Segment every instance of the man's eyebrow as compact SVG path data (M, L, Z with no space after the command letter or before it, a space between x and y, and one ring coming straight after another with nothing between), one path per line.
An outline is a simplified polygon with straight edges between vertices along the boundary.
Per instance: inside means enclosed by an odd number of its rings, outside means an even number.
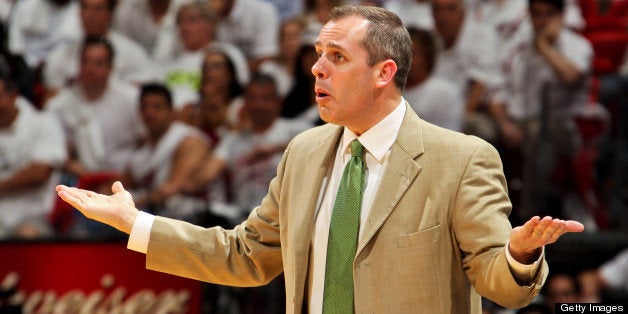
M332 48L337 50L346 51L346 49L342 46L336 43L332 42L330 42L324 47L328 48ZM323 45L322 44L320 41L316 41L315 43L315 47L318 48L322 48Z

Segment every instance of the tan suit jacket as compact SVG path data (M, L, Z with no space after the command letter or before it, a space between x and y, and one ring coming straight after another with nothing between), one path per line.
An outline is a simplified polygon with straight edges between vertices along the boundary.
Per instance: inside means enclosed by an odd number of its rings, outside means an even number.
M506 307L521 307L529 303L538 293L547 275L548 267L544 260L531 284L522 286L515 281L508 266L504 249L511 227L507 218L511 208L507 194L501 162L495 149L483 140L446 130L423 121L408 106L398 137L392 147L389 160L358 247L354 263L355 297L356 313L481 313L480 294ZM303 132L290 143L278 168L277 177L271 182L268 195L243 223L232 230L206 229L160 217L156 219L151 232L147 255L147 268L205 281L238 286L253 286L267 283L284 271L287 313L300 313L306 304L309 252L317 201L323 179L332 163L343 128L329 124Z

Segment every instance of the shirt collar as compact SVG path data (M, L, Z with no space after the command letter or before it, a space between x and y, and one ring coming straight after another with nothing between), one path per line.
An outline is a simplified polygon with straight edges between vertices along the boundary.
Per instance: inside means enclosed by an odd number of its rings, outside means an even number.
M386 154L390 149L396 138L399 131L406 111L405 101L402 97L402 99L398 106L387 116L359 137L347 128L345 126L341 143L342 147L342 152L348 152L348 147L353 140L357 138L364 147L377 161L381 163Z

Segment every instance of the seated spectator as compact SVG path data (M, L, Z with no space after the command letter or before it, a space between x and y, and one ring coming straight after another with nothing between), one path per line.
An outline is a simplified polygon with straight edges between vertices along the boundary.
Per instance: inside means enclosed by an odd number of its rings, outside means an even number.
M241 112L243 100L241 96L243 87L248 83L249 77L249 72L246 59L239 49L232 46L221 45L210 48L204 58L202 66L201 91L202 104L212 103L212 106L227 107L227 119L226 123L231 128L241 128L246 122ZM181 120L189 124L202 127L204 116L201 111L202 107L200 102L195 104L189 104L183 107L179 116Z
M94 38L88 37L81 48L78 80L70 86L62 88L57 95L46 104L46 110L55 114L65 129L70 153L66 169L71 176L78 178L91 172L108 171L123 172L137 145L143 136L143 128L137 107L138 93L137 88L125 82L118 81L111 75L114 59L114 51L110 43L102 38Z
M14 4L11 13L2 30L3 39L1 44L2 54L8 61L12 69L12 74L16 80L20 93L37 107L41 108L47 97L45 90L41 88L42 82L42 68L45 61L54 49L60 45L73 41L80 37L80 21L78 17L78 5L75 1L63 0L27 0L21 1L7 0ZM1 8L4 3L0 3Z
M208 0L213 11L219 16L219 22L217 30L217 39L221 42L231 43L243 51L249 63L249 68L254 71L264 61L272 58L278 54L278 48L277 46L280 20L277 12L275 8L272 4L262 0Z
M444 79L431 76L435 64L438 57L434 41L431 34L428 31L415 28L408 28L412 42L412 61L403 96L411 105L416 113L423 119L436 125L456 131L461 131L464 117L464 102L461 90L454 84Z
M217 43L214 39L214 30L217 19L206 4L197 2L182 5L177 13L176 19L178 39L172 47L172 51L159 62L161 66L156 68L156 76L158 80L163 81L172 92L175 110L180 111L186 104L197 102L201 81L201 72L203 60L208 49L215 45L221 45L232 46L225 43Z
M191 2L188 0L125 0L118 3L115 10L112 25L112 29L126 36L140 45L144 48L146 52L151 58L156 57L154 53L159 45L161 40L169 40L171 33L176 33L175 28L175 17L179 7L184 3Z
M280 29L279 44L279 54L274 58L263 62L259 67L258 72L267 74L273 76L277 84L280 96L285 97L290 90L294 82L294 78L296 74L296 59L303 41L303 35L306 24L302 18L294 18L283 22Z
M197 195L187 195L182 192L182 187L189 181L209 152L207 140L200 130L175 120L175 115L170 92L165 86L158 84L147 84L142 87L140 97L140 109L142 120L148 132L148 137L141 147L135 151L126 169L125 186L129 186L135 200L136 206L157 214L172 218L182 219L197 223L193 218L206 208L204 198Z
M52 229L47 221L47 216L53 207L55 199L54 186L60 183L60 170L66 159L65 140L61 126L54 117L39 111L23 98L19 96L14 83L3 74L0 78L0 239L5 239L10 237L23 238L48 237L52 236Z
M67 0L23 0L17 1L9 20L8 49L13 54L22 56L31 69L39 68L47 57L56 46L62 43L75 40L80 37L80 22L78 16L78 6L76 2Z
M124 35L110 29L114 7L117 0L80 0L80 18L83 28L83 36L76 40L57 46L46 59L43 71L45 85L52 96L60 88L73 82L77 78L81 56L81 47L85 37L107 37L116 52L116 56L111 73L120 80L136 83L143 82L152 78L151 64L147 54L141 46Z
M556 210L555 202L572 192L568 189L557 189L566 186L569 180L551 183L553 175L559 173L571 173L573 162L580 145L580 136L573 119L575 112L587 103L589 95L588 85L593 53L591 46L586 39L564 26L563 16L564 4L563 0L530 0L530 11L532 30L525 37L519 36L515 42L508 44L503 65L506 76L506 86L501 99L507 106L493 106L493 111L501 131L501 138L504 146L516 149L522 145L523 154L519 158L523 161L521 197L519 208L515 215L522 218L542 214L552 214L571 217L569 212L547 212ZM589 230L594 230L595 226L588 225Z
M462 91L465 103L465 119L463 129L465 133L476 135L495 144L498 134L488 110L488 105L494 101L493 96L503 85L504 79L500 69L498 60L499 38L495 30L489 25L478 22L472 17L471 13L466 10L464 0L433 0L432 9L439 50L438 57L433 76L442 78L454 83Z
M274 82L271 77L261 74L254 76L246 89L243 109L250 120L250 127L225 135L221 142L204 164L195 181L197 187L203 187L215 180L223 171L228 171L233 178L234 194L234 199L231 204L236 209L229 213L221 213L234 221L239 221L242 217L246 217L252 208L259 203L266 194L270 180L276 176L276 168L288 143L295 135L310 127L306 125L288 121L279 117L281 104Z

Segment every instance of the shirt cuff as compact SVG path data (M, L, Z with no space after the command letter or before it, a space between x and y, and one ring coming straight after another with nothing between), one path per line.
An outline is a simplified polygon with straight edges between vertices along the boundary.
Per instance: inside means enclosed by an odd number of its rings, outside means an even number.
M127 249L146 254L150 237L151 228L156 216L140 211L133 225L129 238L127 245Z
M516 279L521 282L530 283L534 278L538 271L540 265L544 257L544 245L538 259L531 264L524 264L517 261L512 257L509 251L509 242L505 245L505 250L507 261L512 272Z

